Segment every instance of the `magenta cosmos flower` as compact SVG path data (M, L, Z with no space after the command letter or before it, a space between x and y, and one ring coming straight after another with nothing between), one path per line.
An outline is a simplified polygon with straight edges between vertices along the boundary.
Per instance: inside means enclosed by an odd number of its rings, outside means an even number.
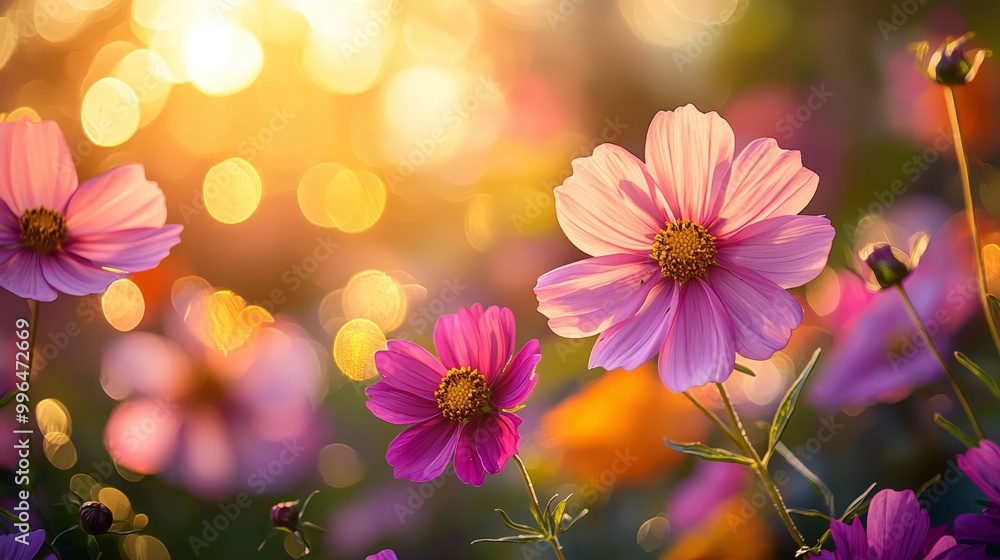
M438 318L433 336L438 358L408 340L389 340L386 350L376 352L375 361L382 379L367 389L368 407L378 418L394 424L414 424L399 435L389 446L385 459L394 467L395 477L420 482L431 480L441 475L454 455L456 475L465 483L480 487L487 473L497 474L517 451L521 418L508 411L523 403L536 382L535 368L541 357L538 340L530 340L515 356L515 322L511 310L494 306L484 310L478 304Z
M960 542L967 543L1000 545L1000 446L990 440L982 440L977 447L957 457L958 466L987 497L989 502L980 514L961 514L954 521L953 533Z
M392 550L386 549L374 555L370 555L366 557L366 560L398 560L397 556Z
M146 179L141 164L122 165L80 185L66 139L53 121L33 122L23 117L19 122L0 122L0 285L22 298L44 301L53 301L59 292L74 295L84 295L104 292L110 283L129 274L155 267L179 241L180 225L165 225L167 212L163 193L155 183Z
M945 535L946 527L931 529L928 512L922 510L913 490L897 491L887 489L877 493L870 504L867 530L857 516L849 524L839 521L833 521L830 528L836 552L825 551L812 557L824 560L859 560L880 559L903 560L951 560L983 558L984 548L958 545L954 537Z
M790 334L802 321L802 307L785 289L802 285L816 277L826 264L835 231L825 217L796 215L811 201L819 182L816 174L802 166L798 152L779 149L774 139L756 139L734 158L734 134L727 122L715 113L703 114L691 105L656 115L648 131L645 163L621 147L603 143L592 156L573 160L573 174L555 190L557 218L568 239L591 257L562 267L541 276L535 289L541 313L549 318L549 327L561 337L580 338L600 334L590 358L590 367L634 369L659 352L659 373L666 386L675 392L726 379L733 371L736 353L762 361L787 344Z

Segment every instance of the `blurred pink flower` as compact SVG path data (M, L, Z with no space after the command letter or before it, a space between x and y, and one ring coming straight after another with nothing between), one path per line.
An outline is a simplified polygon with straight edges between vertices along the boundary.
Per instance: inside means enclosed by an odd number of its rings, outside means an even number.
M167 212L163 193L155 183L146 179L141 164L128 164L117 167L80 185L68 145L56 123L51 121L35 122L23 118L17 122L0 122L0 226L0 285L22 298L51 302L61 292L72 295L103 293L111 282L128 274L154 268L179 241L180 225L165 225Z
M541 357L538 340L531 340L515 355L515 321L510 309L493 306L485 310L477 303L471 308L462 308L455 314L441 316L436 324L433 336L438 358L408 340L389 340L387 349L376 353L375 361L382 380L367 389L369 409L379 418L394 424L415 424L405 430L390 444L386 457L396 476L418 482L428 481L441 475L454 455L456 475L464 483L480 487L487 473L498 474L517 451L521 418L507 410L517 407L526 399L537 379L535 368Z
M398 560L396 554L391 550L385 549L374 555L370 555L366 557L366 560Z
M185 331L175 337L180 343L153 333L132 332L121 336L107 344L102 361L101 382L107 394L123 402L114 409L105 428L104 443L116 464L143 474L161 474L201 496L223 496L239 488L273 492L293 481L295 472L306 472L313 463L301 457L315 446L318 420L314 413L326 391L325 371L307 335L295 325L281 320L257 330L244 346L226 354L205 345Z
M592 156L573 160L574 174L555 190L557 217L566 236L580 249L592 257L543 274L535 288L540 312L549 318L549 327L560 336L578 339L600 333L590 359L590 367L635 369L659 352L659 375L668 388L680 392L705 383L723 381L733 372L736 353L762 361L787 344L791 331L801 323L803 309L786 290L814 279L826 264L835 231L825 217L796 215L810 202L819 182L816 174L802 166L799 152L781 150L772 138L754 140L735 159L733 129L716 113L703 114L690 105L655 116L647 135L645 164L623 148L608 143L597 147Z

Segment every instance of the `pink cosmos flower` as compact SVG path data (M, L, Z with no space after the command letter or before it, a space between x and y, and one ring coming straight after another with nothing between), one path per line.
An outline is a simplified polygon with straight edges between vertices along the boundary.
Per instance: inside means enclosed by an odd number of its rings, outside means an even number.
M690 105L656 115L647 134L645 163L621 147L607 143L597 147L592 156L573 160L573 174L555 190L557 218L568 239L591 257L541 275L535 288L540 312L549 318L549 327L561 337L580 338L599 334L590 359L590 367L634 369L659 352L659 374L667 387L678 392L706 383L724 381L733 371L736 353L755 360L765 360L788 343L791 331L801 323L802 307L785 289L802 285L816 277L826 264L835 231L825 217L796 215L811 201L819 180L816 174L802 166L799 152L782 150L769 138L755 140L734 157L734 134L728 123L716 113L703 114Z
M0 122L0 285L22 298L51 302L61 292L72 295L103 293L111 282L128 274L154 268L179 241L180 225L165 225L167 212L163 193L155 183L146 179L141 164L122 165L79 185L72 157L63 133L53 121L33 122L23 117L19 122Z
M158 474L202 497L223 498L236 489L276 492L293 483L309 470L309 458L323 438L323 420L315 414L326 392L325 370L307 334L298 326L280 319L259 328L243 347L226 354L208 346L181 327L171 329L172 339L148 332L131 332L119 336L105 347L100 379L105 392L121 402L112 412L104 429L104 444L116 464L141 474Z
M389 340L386 349L375 354L375 362L382 379L367 389L368 407L378 418L394 424L414 424L399 435L389 446L385 459L394 467L395 477L421 482L440 476L454 456L456 475L465 483L480 487L487 473L498 474L517 451L521 418L507 411L521 405L534 386L537 378L534 370L541 357L538 340L529 340L515 356L515 322L511 310L494 306L485 310L478 304L438 318L433 336L438 358L408 340Z
M397 556L392 550L386 549L374 555L370 555L366 557L366 560L398 560Z

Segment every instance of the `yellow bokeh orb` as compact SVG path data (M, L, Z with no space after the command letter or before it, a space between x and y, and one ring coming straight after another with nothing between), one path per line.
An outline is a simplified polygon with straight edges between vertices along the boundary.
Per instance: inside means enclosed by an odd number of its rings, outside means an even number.
M126 277L113 282L101 297L101 304L103 313L108 323L117 330L124 332L134 329L142 320L145 310L145 301L140 288L131 280Z
M355 381L365 380L375 376L377 372L374 360L374 354L378 351L386 348L386 338L379 326L370 320L358 318L345 323L338 332L333 345L333 356L336 364L346 377Z
M375 270L366 270L356 274L349 280L342 293L342 306L344 314L348 319L362 318L374 323L385 333L399 327L406 315L407 302L404 291L398 282L386 273Z
M253 33L222 18L216 17L206 17L193 24L187 31L184 41L184 66L194 86L206 94L216 96L226 96L240 91L251 85L260 73L263 66L263 51L259 41Z
M202 196L206 209L214 219L225 224L237 224L249 218L259 206L263 193L261 178L252 164L241 158L230 158L214 166L207 172L204 180Z
M131 87L120 79L108 77L99 80L90 87L84 96L81 111L83 129L88 138L96 145L106 147L117 146L131 138L138 128L140 120L140 109L138 97Z

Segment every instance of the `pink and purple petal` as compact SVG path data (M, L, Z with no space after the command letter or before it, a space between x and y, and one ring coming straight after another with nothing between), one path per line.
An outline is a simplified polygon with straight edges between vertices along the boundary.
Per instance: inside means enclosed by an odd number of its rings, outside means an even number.
M872 500L868 514L868 541L879 560L911 560L916 557L929 529L929 515L921 507L912 490L896 491L887 489L877 493Z
M671 312L676 307L678 293L677 284L671 280L658 282L649 293L644 304L634 317L625 320L609 328L600 334L593 348L588 367L592 368L599 367L609 370L620 368L632 370L649 361L662 347L673 319Z
M718 237L726 237L747 225L775 216L795 215L802 211L812 199L817 189L819 178L817 174L802 166L800 152L780 149L774 139L763 138L751 142L734 160L724 202L718 217L711 229Z
M161 227L123 230L119 230L83 235L71 230L64 245L65 252L93 262L97 267L108 267L132 273L152 269L169 255L171 248L179 243L182 226L176 225L167 225Z
M477 353L475 362L469 365L476 366L492 388L498 375L502 373L514 354L516 341L516 329L514 315L510 309L491 306L484 311L478 322L480 334L479 339L480 347Z
M831 536L833 540L838 556L845 559L852 559L856 558L869 559L869 550L868 539L865 530L859 517L854 517L849 525L839 520L833 521L830 526Z
M398 479L405 478L415 482L426 482L441 475L454 455L461 432L461 423L439 417L416 424L405 430L393 440L386 453L387 462L394 467L394 476Z
M537 381L537 375L535 369L541 358L540 344L537 339L532 339L525 344L503 371L503 373L495 379L491 388L491 402L494 407L500 409L509 409L518 406L527 398Z
M672 322L660 353L658 368L661 379L670 391L683 392L693 387L713 382L722 382L730 376L735 366L735 337L733 325L728 313L710 287L700 279L696 278L687 281L679 287L678 299Z
M42 207L65 214L67 204L79 184L72 156L64 135L55 121L33 122L24 116L18 122L0 122L0 194L0 198L18 218L26 211Z
M0 200L0 248L17 244L20 240L21 235L20 216L15 215L3 200Z
M441 412L435 401L392 386L384 379L365 389L369 398L365 405L376 417L393 424L409 424L418 423L439 416Z
M103 293L111 283L126 275L105 270L88 260L83 259L67 252L50 252L40 257L39 261L44 278L49 285L60 292L78 296Z
M541 276L534 290L539 302L539 311L549 319L549 327L558 335L569 338L581 338L591 336L632 317L640 308L653 286L661 277L660 268L648 256L643 258L627 255L611 255L590 258L560 267Z
M797 287L815 279L826 265L835 232L828 219L821 216L778 216L748 225L728 238L718 240L717 262L725 267L736 266L752 270L783 288Z
M980 513L971 513L958 515L953 522L952 531L953 535L963 543L968 543L1000 545L1000 504L991 503Z
M466 367L478 367L478 353L483 346L479 324L479 320L483 315L481 307L471 308L462 307L454 314L440 316L436 322L433 337L434 343L439 359L446 369Z
M719 266L712 266L708 272L708 282L724 306L729 311L735 331L736 352L752 360L765 360L770 358L774 352L786 346L792 331L802 322L802 308L795 298L772 282L747 269L739 268L729 269Z
M70 200L66 211L67 227L76 235L90 235L123 230L158 228L165 224L167 213L165 197L155 182L146 179L144 169L140 164L127 164L112 169L81 184Z
M381 551L374 555L370 555L366 557L366 560L398 560L397 555L391 550L387 549Z
M925 557L926 560L985 560L987 551L985 546L979 546L962 544L947 547L940 551L936 550L931 552L935 554L930 554Z
M981 440L978 446L957 457L958 466L981 491L989 498L991 502L1000 504L1000 446L989 440Z
M655 184L641 161L623 148L609 144L602 144L596 148L592 156L577 159L572 162L573 174L554 190L557 219L567 238L582 251L592 256L626 253L639 255L648 253L655 234L661 229L668 218L664 211L654 200Z
M375 357L376 369L383 378L381 382L400 390L408 392L429 402L436 402L434 394L448 370L441 363L421 346L407 340L398 339L387 341L387 349L376 352Z
M726 195L726 187L734 154L734 134L728 123L714 111L704 115L691 104L672 111L659 112L650 123L646 141L646 165L677 219L687 219L701 225L709 225L719 213Z
M37 252L28 249L18 248L0 251L0 286L10 291L21 298L45 302L52 301L57 297L58 293L46 280L42 272L41 259Z

